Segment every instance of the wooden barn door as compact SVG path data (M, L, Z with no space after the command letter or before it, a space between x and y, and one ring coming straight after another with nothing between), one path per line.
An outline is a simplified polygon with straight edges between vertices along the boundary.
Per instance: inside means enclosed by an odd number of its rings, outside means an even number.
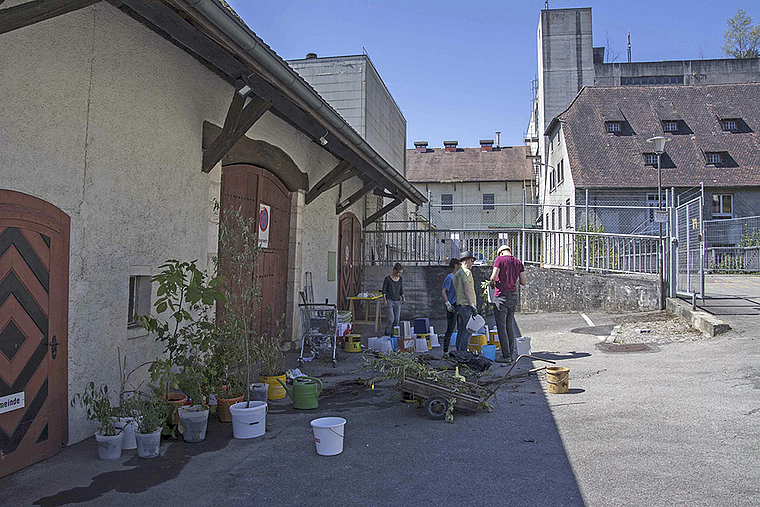
M0 190L0 453L0 477L56 454L67 440L68 426L67 356L68 300L69 217L52 205L33 197L12 191Z
M221 193L221 213L228 209L241 209L245 219L254 218L258 225L260 204L268 205L270 212L267 218L269 222L269 237L268 246L263 249L255 272L261 289L262 301L254 326L255 333L278 332L277 324L285 314L290 218L291 194L275 175L264 169L252 166L238 164L223 167Z
M360 291L361 283L362 251L361 224L354 214L346 213L339 219L339 250L338 255L339 261L338 304L340 309L346 310L350 307L347 297L354 296Z

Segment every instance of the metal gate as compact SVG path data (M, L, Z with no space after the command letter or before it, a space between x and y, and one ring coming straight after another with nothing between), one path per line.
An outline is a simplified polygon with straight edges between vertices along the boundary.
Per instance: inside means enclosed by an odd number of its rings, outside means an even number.
M676 257L675 261L677 269L675 270L676 280L676 289L679 296L696 296L704 299L704 277L705 273L704 264L704 247L703 198L700 196L676 208L675 219L675 229L677 240Z

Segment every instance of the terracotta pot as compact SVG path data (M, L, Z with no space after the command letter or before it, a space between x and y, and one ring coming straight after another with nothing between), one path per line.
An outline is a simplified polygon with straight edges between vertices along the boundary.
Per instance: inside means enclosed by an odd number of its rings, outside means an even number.
M241 395L234 398L217 398L218 418L219 422L231 422L232 419L229 407L234 404L239 402L243 400L243 396Z
M175 425L179 424L179 419L177 410L186 403L187 399L186 395L182 393L170 393L165 397L169 403L174 406L171 413L171 417L170 424Z

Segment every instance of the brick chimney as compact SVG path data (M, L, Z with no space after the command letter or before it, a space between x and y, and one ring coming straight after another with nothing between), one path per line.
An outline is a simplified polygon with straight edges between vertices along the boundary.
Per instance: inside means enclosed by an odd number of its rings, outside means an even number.
M415 141L414 143L415 147L415 151L418 153L426 153L427 151L428 142L426 141Z
M488 152L493 151L493 148L494 140L481 140L479 141L480 143L481 151L485 152L488 151Z
M456 152L457 150L458 141L444 141L443 145L444 143L445 152Z

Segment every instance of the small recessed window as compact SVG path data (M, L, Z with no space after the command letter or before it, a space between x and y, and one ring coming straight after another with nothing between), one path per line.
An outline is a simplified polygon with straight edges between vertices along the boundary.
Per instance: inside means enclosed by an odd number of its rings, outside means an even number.
M129 292L128 315L127 324L128 328L136 327L140 327L140 316L149 314L151 303L151 285L150 276L129 276Z
M441 209L444 210L453 210L453 194L442 194L441 197Z
M737 128L737 124L736 120L724 120L723 119L722 124L723 131L735 131Z
M495 208L494 204L495 202L494 198L494 194L483 194L483 210L494 210Z
M645 165L649 165L656 166L657 164L657 155L652 153L649 153L645 154Z
M707 163L711 165L718 165L722 164L722 157L721 153L707 153Z
M678 122L674 121L666 121L668 122L664 122L664 131L667 132L677 132L678 130Z
M607 132L614 133L620 132L620 122L607 122Z

